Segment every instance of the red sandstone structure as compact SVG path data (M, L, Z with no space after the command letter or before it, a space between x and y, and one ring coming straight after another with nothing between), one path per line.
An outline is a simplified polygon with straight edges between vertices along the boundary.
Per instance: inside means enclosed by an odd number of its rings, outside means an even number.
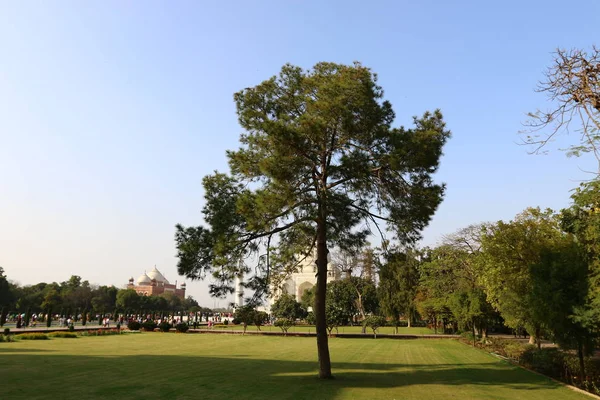
M139 294L150 296L156 296L161 294L170 292L181 298L185 298L186 285L184 281L178 289L176 284L170 284L168 280L161 274L155 266L153 270L146 274L146 272L140 276L134 284L134 277L130 278L127 287L129 289L134 289Z

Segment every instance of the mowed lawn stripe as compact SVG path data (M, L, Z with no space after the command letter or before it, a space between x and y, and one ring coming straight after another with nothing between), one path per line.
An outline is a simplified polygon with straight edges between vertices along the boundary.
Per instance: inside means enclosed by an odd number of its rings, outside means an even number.
M175 399L380 399L484 399L579 400L588 398L547 379L502 362L487 354L452 340L333 339L329 340L335 380L327 381L317 380L316 342L314 338L158 333L143 333L114 336L0 343L0 399L99 399L115 397L154 399L166 398Z

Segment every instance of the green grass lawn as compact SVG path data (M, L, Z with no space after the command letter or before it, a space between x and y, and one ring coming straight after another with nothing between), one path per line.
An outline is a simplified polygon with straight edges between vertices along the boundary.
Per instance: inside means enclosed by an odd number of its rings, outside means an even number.
M330 339L330 347L335 380L323 381L316 378L316 344L314 338L162 333L142 333L111 336L0 343L0 399L98 399L102 398L143 399L369 399L517 399L537 400L588 399L585 395L574 392L545 378L502 362L487 354L452 340Z
M434 334L434 331L425 327L413 327L409 328L405 327L398 327L398 333L401 334L424 335ZM357 326L342 326L338 328L338 333L361 333L363 327ZM315 333L315 326L299 325L290 328L288 332L310 332ZM227 325L229 326L220 325L212 329L219 330L243 330L243 326L239 325ZM377 330L377 334L394 334L395 330L394 327L389 327L382 327ZM260 330L265 331L281 332L281 329L275 326L269 325L267 326L262 326ZM256 331L257 327L253 325L247 327L247 331ZM367 333L372 334L372 330L367 327ZM203 326L202 329L208 329L207 327ZM335 328L332 333L336 333Z

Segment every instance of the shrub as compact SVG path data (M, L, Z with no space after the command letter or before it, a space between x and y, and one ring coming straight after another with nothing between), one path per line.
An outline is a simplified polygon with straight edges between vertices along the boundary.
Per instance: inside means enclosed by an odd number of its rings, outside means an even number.
M14 342L14 339L12 335L0 335L0 343L3 342Z
M49 338L46 334L40 333L24 333L26 334L21 334L17 337L21 340L48 340Z
M74 332L75 330L73 325L69 325L68 330L70 332Z
M4 328L4 335L9 335L10 333L10 328Z
M155 322L151 321L147 321L143 323L142 322L141 326L144 330L150 332L154 331L157 327L157 325Z
M565 353L562 352L555 348L544 348L539 350L534 346L527 346L519 359L520 363L534 370L546 375L559 378L562 376L565 369ZM576 367L576 371L578 371L578 363L575 363Z
M118 335L121 333L115 330L105 330L99 329L97 330L92 330L84 331L79 333L80 336L103 336L114 335Z
M274 325L280 328L284 334L284 336L287 336L287 333L290 327L294 326L294 321L288 318L280 318L275 321Z
M172 326L170 323L166 322L162 322L159 326L158 324L159 329L163 332L169 332L172 327ZM145 326L144 325L144 329L147 330Z
M525 346L517 342L508 343L504 344L504 355L508 358L513 360L520 361L524 353L528 351L531 348L535 348L535 346L529 345Z
M233 324L237 325L241 323L241 321L236 317L234 317L232 321Z
M68 332L56 331L58 332L53 332L47 335L50 337L59 338L77 338L78 336L76 333L72 332Z
M224 325L228 326L227 325L229 324L229 320L225 319L227 320L224 320L223 324L224 322Z
M176 325L176 331L181 333L185 333L188 331L189 327L187 323L180 323Z
M130 321L128 325L128 329L131 330L140 330L141 326L141 324L139 322L135 321Z
M363 322L363 326L369 327L372 329L375 339L376 337L377 331L379 327L384 326L385 326L386 322L385 318L381 316L368 316Z

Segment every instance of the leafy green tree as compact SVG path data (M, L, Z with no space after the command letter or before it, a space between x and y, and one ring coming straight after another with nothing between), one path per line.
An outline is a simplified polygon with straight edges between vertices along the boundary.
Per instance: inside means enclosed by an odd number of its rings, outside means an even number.
M357 313L355 298L356 300L356 295L352 286L347 280L336 280L329 283L326 304L326 315L330 322L326 325L331 326L338 326L348 324Z
M170 292L166 292L158 296L166 300L166 308L169 310L174 311L178 311L182 309L184 303L181 298Z
M340 251L335 253L333 257L333 263L344 275L342 282L348 286L349 291L353 293L353 300L354 306L351 312L359 315L361 319L366 318L367 314L376 312L379 305L377 297L377 290L373 281L374 265L374 255L372 249L368 248L362 252L354 251Z
M62 298L60 294L56 289L52 288L50 290L46 291L43 301L41 304L41 308L46 309L51 308L55 308L62 304Z
M296 301L293 295L288 294L284 293L277 298L271 307L271 313L277 318L287 318L295 321L297 319L302 319L306 317L306 311L299 302Z
M236 309L234 316L236 320L243 325L243 332L245 333L249 324L254 324L257 318L256 311L252 305L246 305Z
M189 296L183 300L182 303L182 308L185 310L190 310L194 307L200 308L199 307L199 303L191 296Z
M5 306L7 307L13 304L15 300L15 297L10 285L4 272L4 268L0 267L0 306Z
M43 309L41 305L45 296L46 291L59 286L54 283L49 285L43 282L34 285L30 285L13 289L13 292L17 300L15 306L17 310L26 311L29 307L35 312L41 312ZM60 301L62 302L62 297Z
M402 313L405 317L410 328L411 322L415 320L417 313L416 301L415 301L420 278L419 271L419 262L416 251L410 249L404 252L397 251L388 253L386 261L380 268L380 283L378 289L378 293L380 305L383 312L387 317L391 318L397 330L399 322L399 318Z
M532 278L531 297L532 307L535 318L541 321L545 329L556 343L563 348L576 350L579 359L581 378L585 378L585 368L584 357L593 353L598 335L596 329L590 328L585 318L581 318L581 311L587 309L588 281L588 265L585 253L579 243L571 237L567 236L553 248L542 250L539 261L529 267Z
M295 321L288 318L280 318L275 321L274 325L280 328L284 334L284 336L287 336L288 331L291 327L295 325Z
M211 294L223 296L233 291L231 283L240 272L249 270L240 261L250 253L266 250L265 274L259 280L264 292L275 276L291 272L306 257L316 252L317 278L314 309L316 322L319 376L326 379L332 377L326 326L327 255L330 247L337 246L344 249L360 247L370 234L369 226L386 223L400 241L416 240L443 198L444 186L433 184L432 175L437 169L443 146L449 136L440 112L425 113L422 118L414 118L414 128L391 128L395 115L389 102L382 101L383 92L374 73L358 63L349 66L330 63L319 63L307 71L286 64L279 75L234 95L240 125L245 131L241 137L242 149L228 152L231 176L217 173L204 178L205 199L204 218L208 227L187 228L177 225L176 238L179 259L178 272L192 279L201 278L212 272L215 283L211 287ZM269 244L276 242L279 248L273 250Z
M262 311L256 311L254 314L253 323L257 328L260 332L261 328L260 328L268 319L268 315L266 312Z
M582 184L572 195L573 205L567 209L561 211L561 225L564 230L575 235L584 248L588 265L589 288L588 293L588 303L586 307L580 307L577 312L578 318L588 329L593 330L600 328L600 179Z
M385 317L372 315L372 316L367 317L363 322L363 326L371 328L373 332L374 336L376 339L377 331L381 326L385 326L386 322L386 321Z
M541 263L542 254L560 246L566 239L560 228L558 219L551 210L541 210L537 208L529 208L517 216L513 221L507 222L500 221L492 226L487 227L485 234L481 237L482 250L479 259L481 268L481 276L480 281L485 289L488 300L502 315L507 325L513 328L525 327L531 336L531 342L537 341L539 347L543 323L539 314L544 312L545 307L539 310L535 307L539 304L531 294L531 289L536 282L531 272L531 266Z
M449 288L454 284L454 279L451 274L447 273L448 269L444 268L444 264L433 264L430 262L436 258L436 250L425 249L424 252L424 258L420 268L420 281L415 298L415 303L417 310L421 317L433 323L434 331L437 334L439 324L441 321L444 334L448 322L452 322L453 318L449 308L448 300Z
M136 291L132 289L124 289L118 291L116 298L116 304L118 308L125 309L138 309L140 305L140 297ZM100 310L96 310L97 312Z
M107 310L111 310L118 307L116 303L117 295L120 290L113 286L99 286L91 291L91 297L89 305L83 304L82 307L85 308L90 308L90 306L97 312L101 312Z

